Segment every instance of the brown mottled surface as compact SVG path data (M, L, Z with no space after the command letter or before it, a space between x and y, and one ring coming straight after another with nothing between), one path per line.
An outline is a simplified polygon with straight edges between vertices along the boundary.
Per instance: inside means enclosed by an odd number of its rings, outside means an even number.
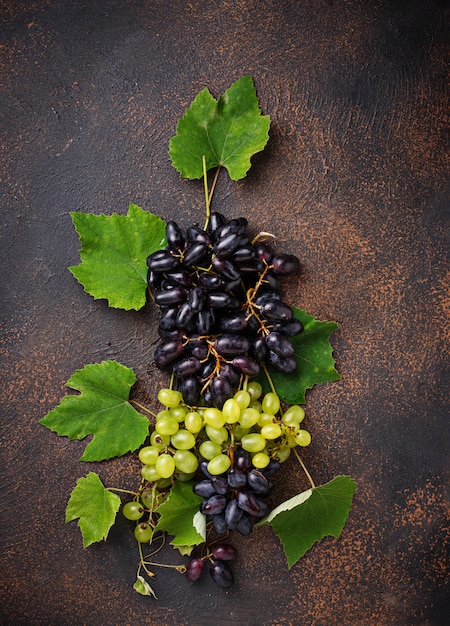
M157 626L249 625L254 626L439 626L446 623L448 532L445 485L448 453L447 401L448 331L448 4L438 0L342 0L188 2L183 0L3 0L0 7L1 158L1 354L2 358L1 505L1 623L6 625L103 626L151 624ZM78 241L68 211L126 212L129 201L188 226L203 214L201 185L180 180L166 153L178 119L197 92L207 85L216 96L247 72L254 77L264 113L272 117L271 140L265 152L254 159L248 178L235 184L223 177L216 192L216 207L230 216L246 215L253 226L276 233L281 248L301 256L304 276L288 286L289 300L318 317L339 321L340 329L332 339L342 380L310 391L306 410L314 441L304 457L318 484L340 473L353 475L359 485L351 515L340 540L325 539L288 572L280 544L267 528L238 541L237 584L228 594L207 581L194 586L162 569L155 584L158 603L132 591L136 562L134 543L123 520L112 531L108 542L83 551L77 524L64 525L64 508L75 481L95 466L77 462L85 444L56 437L37 423L59 401L69 376L84 364L114 358L136 370L142 388L153 393L162 378L146 376L156 340L154 308L137 313L116 311L85 294L66 268L78 261ZM107 484L126 485L136 464L126 459L102 464L99 471ZM300 468L289 464L278 492L280 499L306 486Z

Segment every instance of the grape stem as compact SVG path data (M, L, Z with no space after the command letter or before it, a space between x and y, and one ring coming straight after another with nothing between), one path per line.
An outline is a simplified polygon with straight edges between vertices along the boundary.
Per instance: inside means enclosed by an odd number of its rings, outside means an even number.
M316 488L315 484L311 476L302 460L300 456L295 448L293 448L294 453L298 461L306 475L311 485L312 489Z
M204 230L206 230L209 222L210 216L210 207L212 199L218 178L221 167L220 165L217 167L210 191L208 188L207 174L206 163L206 158L203 154L202 158L203 176L205 199L206 217L205 221Z
M135 400L130 400L130 403L135 405L141 409L142 410L148 413L154 417L155 418L156 418L156 414L154 413L149 409Z
M267 378L269 384L271 388L272 392L278 395L275 388L269 373L266 365L263 362L262 367L263 369Z
M137 498L139 495L140 494L129 490L119 488L111 487L106 487L105 489L108 491L112 491L121 493L125 493Z

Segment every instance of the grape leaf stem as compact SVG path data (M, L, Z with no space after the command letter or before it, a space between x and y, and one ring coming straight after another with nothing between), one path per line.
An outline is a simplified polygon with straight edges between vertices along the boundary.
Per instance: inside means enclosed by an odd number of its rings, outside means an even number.
M300 456L295 448L293 448L293 451L297 459L308 479L311 485L312 489L316 489L315 483L314 482L311 476L302 460Z

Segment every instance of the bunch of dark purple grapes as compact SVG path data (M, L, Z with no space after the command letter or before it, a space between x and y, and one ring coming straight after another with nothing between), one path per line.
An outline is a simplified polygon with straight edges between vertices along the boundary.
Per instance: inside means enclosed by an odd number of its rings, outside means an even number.
M269 514L269 506L266 500L273 488L274 484L270 479L280 468L280 462L273 460L263 469L256 469L252 464L251 455L241 448L237 448L234 454L234 461L232 467L225 473L218 476L213 476L208 472L206 461L199 465L205 476L205 479L195 483L193 487L194 494L204 497L200 510L213 524L214 529L219 536L231 531L236 530L243 535L249 535L255 521Z
M247 233L248 221L243 217L228 221L219 212L212 212L205 230L195 226L189 227L185 235L174 221L168 222L166 228L167 247L153 253L147 258L149 291L161 311L158 331L161 341L154 354L154 362L161 370L174 373L175 388L181 392L185 403L190 406L197 406L201 397L207 405L220 408L238 386L243 374L251 378L259 374L261 363L268 363L282 372L291 373L296 369L293 346L289 338L301 332L303 326L293 315L292 308L281 299L279 291L279 277L299 271L299 260L292 254L276 253L266 241L251 241Z
M234 576L229 564L236 557L236 551L232 545L225 542L220 542L211 547L211 554L207 557L210 561L210 574L215 583L224 588L228 588L232 586L234 582ZM204 569L205 563L205 559L195 558L189 561L185 573L188 580L194 581L199 579Z

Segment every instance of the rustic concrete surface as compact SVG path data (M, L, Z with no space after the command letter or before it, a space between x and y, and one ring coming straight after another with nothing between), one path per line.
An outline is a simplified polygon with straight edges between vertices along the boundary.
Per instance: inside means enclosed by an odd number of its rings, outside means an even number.
M136 625L197 626L231 624L258 626L440 626L446 623L448 528L445 487L448 468L447 386L448 346L448 4L442 1L346 0L262 1L4 0L0 7L1 151L1 354L2 358L1 477L1 623L7 625L95 626ZM157 340L153 307L135 314L114 310L85 294L66 268L78 262L78 241L69 216L69 211L126 212L129 201L187 226L203 212L201 185L180 180L167 157L168 142L183 111L200 89L206 86L217 96L242 74L253 74L263 111L273 119L267 151L255 158L248 178L235 184L222 176L216 194L216 207L230 216L246 215L253 226L276 233L281 248L300 255L304 275L288 285L288 300L322 319L337 320L341 328L332 339L342 380L312 390L307 397L308 424L315 438L304 457L318 484L340 473L353 475L359 487L351 514L340 540L325 539L288 572L280 544L267 528L238 541L237 584L227 593L207 581L193 586L162 569L155 583L158 603L132 591L137 557L127 523L120 521L107 542L83 551L76 523L64 525L64 506L76 480L90 469L98 470L107 484L128 486L136 466L132 458L100 465L78 463L84 444L60 438L38 425L38 420L59 402L70 374L87 363L114 358L136 370L141 394L150 398L162 379L147 367ZM306 486L300 468L287 466L277 489L281 500Z

